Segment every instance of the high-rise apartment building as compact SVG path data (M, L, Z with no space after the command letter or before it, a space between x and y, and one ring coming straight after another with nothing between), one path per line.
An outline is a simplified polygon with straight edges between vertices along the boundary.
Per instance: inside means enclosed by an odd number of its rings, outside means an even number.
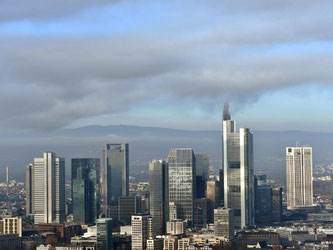
M149 165L149 177L150 199L150 214L153 220L153 227L154 235L162 235L165 231L166 221L168 221L169 215L169 191L168 184L169 186L168 179L168 163L162 160L158 161L152 161Z
M109 206L116 206L118 202L118 196L128 196L129 192L129 148L128 144L107 144L103 146L103 167L104 165L103 185L104 201L104 205Z
M96 244L96 250L109 250L113 249L112 244L112 219L110 218L102 218L96 220L97 231Z
M292 210L298 207L307 206L313 206L313 192L312 169L312 147L286 147L286 166L287 188L287 208Z
M99 214L99 210L100 206L99 201L100 200L99 193L100 163L100 159L92 158L82 158L80 159L72 159L72 191L73 213L73 220L78 223L85 224L94 224Z
M29 216L33 214L33 206L34 202L33 197L33 187L34 189L33 180L33 163L32 165L31 163L26 166L26 184L25 188L26 192L26 216Z
M151 238L152 238L152 217L149 215L134 215L136 216L132 216L131 222L132 228L132 233L131 237L132 241L132 250L145 250L147 247L147 240Z
M65 219L65 159L57 157L54 153L50 152L45 152L42 158L34 158L33 175L33 182L34 188L33 187L34 206L34 220L35 224L44 223L62 223Z
M231 209L225 208L216 208L218 209L214 209L214 228L215 236L220 237L224 237L230 240L233 238L234 234L234 222L233 218L234 218L233 212Z
M245 228L255 223L254 218L254 166L253 143L253 136L249 128L240 128L239 132L237 132L236 121L230 119L231 117L228 104L225 104L223 115L223 158L224 180L224 206L233 210L235 227L241 228Z
M195 196L195 179L196 175L195 170L195 156L191 148L172 148L169 153L168 157L169 171L169 201L174 203L176 207L177 211L177 218L179 219L188 221L189 225L192 225L193 219L193 203Z

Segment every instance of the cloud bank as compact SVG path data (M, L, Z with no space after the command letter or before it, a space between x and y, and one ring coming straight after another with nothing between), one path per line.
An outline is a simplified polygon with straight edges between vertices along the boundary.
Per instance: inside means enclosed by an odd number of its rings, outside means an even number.
M208 103L220 106L223 99L232 99L239 102L253 101L267 92L298 85L317 84L329 89L333 82L331 70L333 66L332 23L331 12L333 8L328 1L318 1L315 5L310 1L289 1L285 2L265 1L241 1L238 5L233 1L227 1L222 5L219 0L206 4L202 1L179 4L171 1L167 8L176 8L172 16L175 20L168 19L169 14L163 12L163 3L155 7L161 13L154 13L154 17L142 17L148 21L157 20L158 24L154 26L148 25L135 31L113 32L97 35L84 34L80 35L41 35L0 32L0 117L0 126L7 128L34 129L54 129L66 126L78 120L103 115L121 113L162 97L168 100L167 105L174 107L186 101L204 105ZM100 8L100 13L110 1L69 1L42 1L34 0L15 8L13 3L18 1L1 1L0 6L0 21L7 23L24 19L29 20L36 26L43 22L55 22L65 16L70 16L83 10ZM148 8L152 3L142 0L142 8ZM131 3L127 1L127 9L131 9ZM118 3L112 3L113 8L117 8ZM136 22L137 15L131 21Z

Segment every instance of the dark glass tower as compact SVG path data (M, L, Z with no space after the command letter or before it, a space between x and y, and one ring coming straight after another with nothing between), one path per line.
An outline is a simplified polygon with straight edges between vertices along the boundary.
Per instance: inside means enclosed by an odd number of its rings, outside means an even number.
M73 220L78 223L85 224L94 224L95 220L98 218L100 205L99 202L99 187L100 165L100 159L90 158L82 159L72 159L72 189L73 211Z
M117 206L118 201L118 197L123 196L128 196L129 192L129 148L128 144L106 144L103 148L103 158L104 172L103 176L104 198L104 205L109 206Z

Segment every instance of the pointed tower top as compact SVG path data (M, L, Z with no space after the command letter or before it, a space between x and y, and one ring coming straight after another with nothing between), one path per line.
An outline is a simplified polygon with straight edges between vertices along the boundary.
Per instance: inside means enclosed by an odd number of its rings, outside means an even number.
M231 120L231 116L229 108L229 102L225 102L224 104L223 115L223 120Z

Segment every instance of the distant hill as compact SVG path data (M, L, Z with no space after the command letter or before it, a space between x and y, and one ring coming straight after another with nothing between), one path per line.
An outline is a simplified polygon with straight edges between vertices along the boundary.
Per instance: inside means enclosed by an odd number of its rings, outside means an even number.
M0 166L9 166L11 174L16 178L23 179L24 175L24 168L27 163L32 162L34 157L40 156L45 150L54 151L58 155L66 158L66 170L69 174L70 166L70 159L74 157L101 157L101 151L103 143L110 143L129 142L130 148L131 174L137 175L148 167L148 161L167 157L170 147L192 147L195 153L209 153L214 167L221 167L221 147L222 135L221 131L206 131L184 130L154 127L147 127L124 125L116 125L106 126L92 125L79 128L69 129L62 129L54 131L39 133L25 133L0 135ZM285 146L313 146L314 164L328 164L333 162L333 133L325 133L298 131L254 131L255 171L266 173L268 177L283 180L285 176Z

